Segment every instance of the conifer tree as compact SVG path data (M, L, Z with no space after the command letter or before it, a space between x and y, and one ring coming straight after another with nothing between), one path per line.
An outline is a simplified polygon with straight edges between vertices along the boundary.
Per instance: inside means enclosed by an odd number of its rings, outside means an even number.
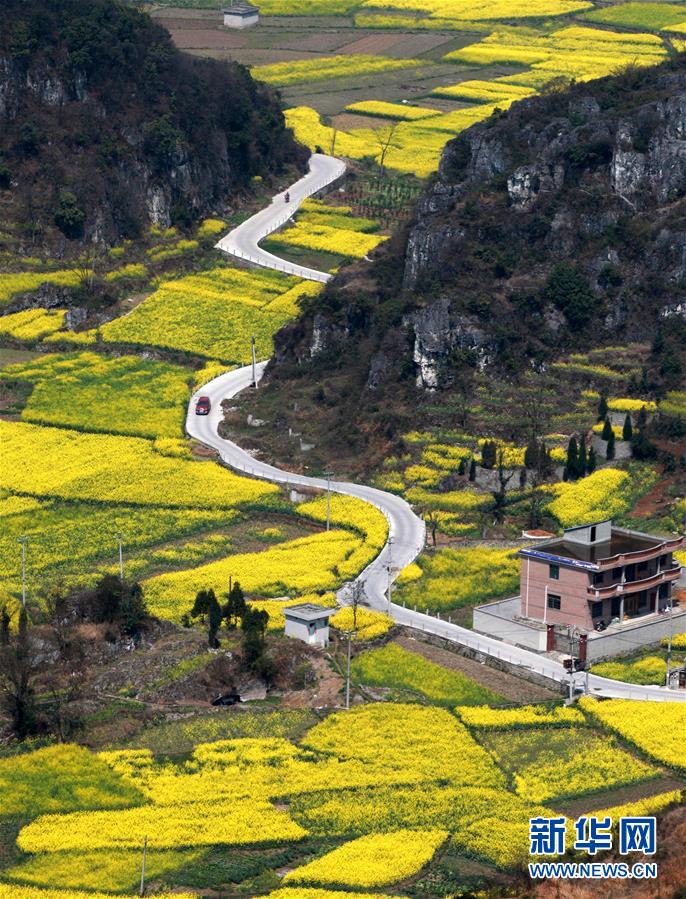
M627 414L624 422L622 435L624 441L631 441L633 437L633 431L631 419L629 412Z
M610 439L610 435L614 433L611 422L609 416L606 416L601 434L601 438L606 441Z
M615 440L614 431L610 430L610 436L607 442L606 451L606 459L609 461L615 459Z

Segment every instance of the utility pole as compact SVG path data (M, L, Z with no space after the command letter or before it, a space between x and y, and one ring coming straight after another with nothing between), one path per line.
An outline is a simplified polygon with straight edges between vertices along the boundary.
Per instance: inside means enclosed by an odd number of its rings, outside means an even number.
M26 606L26 548L29 538L24 535L17 539L21 546L21 556L22 578L22 605L25 610Z
M255 337L254 334L251 338L252 364L252 377L253 387L257 390L256 366L256 362Z
M570 668L569 691L569 699L571 703L574 698L574 637L576 629L574 625L570 625L569 629L570 657Z
M326 515L326 530L329 531L330 529L330 516L331 494L331 479L334 473L330 471L325 471L324 476L327 481L327 492Z
M388 576L387 585L387 611L390 616L391 609L392 579L392 546L395 538L392 535L388 537L388 559L387 572Z
M124 579L123 558L123 536L124 536L122 532L116 532L114 536L118 541L118 546L120 575L120 579L123 584Z
M348 630L347 635L348 639L347 654L346 683L346 696L345 705L346 709L350 709L350 682L351 660L351 644L352 632Z
M144 838L143 851L142 863L141 876L140 889L139 894L142 898L145 894L145 883L146 867L147 845L147 834Z
M672 644L673 622L672 616L673 602L670 588L669 607L669 623L668 642L666 666L666 681L665 686L669 688L671 676L671 658Z

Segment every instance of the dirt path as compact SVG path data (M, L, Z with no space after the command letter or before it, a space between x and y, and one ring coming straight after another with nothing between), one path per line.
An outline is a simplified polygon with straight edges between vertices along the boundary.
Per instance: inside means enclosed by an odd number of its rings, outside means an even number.
M400 636L393 641L403 648L421 655L425 658L450 670L458 671L513 702L532 703L548 701L559 698L559 694L483 664L410 636Z

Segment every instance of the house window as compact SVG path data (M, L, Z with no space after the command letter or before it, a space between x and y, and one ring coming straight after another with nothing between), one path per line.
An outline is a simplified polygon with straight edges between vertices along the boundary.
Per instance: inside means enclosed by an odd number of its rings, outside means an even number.
M593 526L590 529L590 542L595 542L596 540L596 528L597 527Z
M561 596L553 594L548 594L547 601L547 605L549 609L560 610L561 606Z
M639 600L638 605L641 609L646 607L648 603L647 591L641 591L639 594Z
M604 578L604 573L600 573L594 574L593 578L593 582L594 586L597 586L602 585Z
M603 601L598 601L591 604L591 612L592 618L598 618L602 617L603 613Z
M612 570L612 579L614 583L620 583L622 576L622 567L617 567Z
M549 564L549 575L550 579L559 580L560 570L559 565L555 564Z

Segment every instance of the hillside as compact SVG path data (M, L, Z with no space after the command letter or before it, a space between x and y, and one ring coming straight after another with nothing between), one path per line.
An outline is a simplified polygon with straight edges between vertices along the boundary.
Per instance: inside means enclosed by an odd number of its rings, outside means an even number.
M205 213L230 211L233 199L250 187L251 178L276 175L288 165L304 166L305 153L286 130L275 94L252 80L242 65L195 59L176 50L166 30L141 13L114 0L5 0L0 8L0 212L5 250L36 256L36 249L60 255L77 248L79 242L103 241L109 243L138 236L149 224L186 226Z
M526 99L465 131L445 147L438 175L429 182L408 228L376 251L373 265L362 263L344 270L294 323L276 335L276 357L268 375L272 387L261 396L257 416L268 418L273 408L308 407L313 413L317 437L330 447L340 440L355 453L374 447L384 453L403 426L421 428L427 417L468 401L474 374L517 382L528 372L544 372L564 355L601 347L655 340L655 352L644 359L629 387L658 395L681 382L680 348L684 329L683 282L686 275L686 60L681 57L654 69L627 69L620 75Z

